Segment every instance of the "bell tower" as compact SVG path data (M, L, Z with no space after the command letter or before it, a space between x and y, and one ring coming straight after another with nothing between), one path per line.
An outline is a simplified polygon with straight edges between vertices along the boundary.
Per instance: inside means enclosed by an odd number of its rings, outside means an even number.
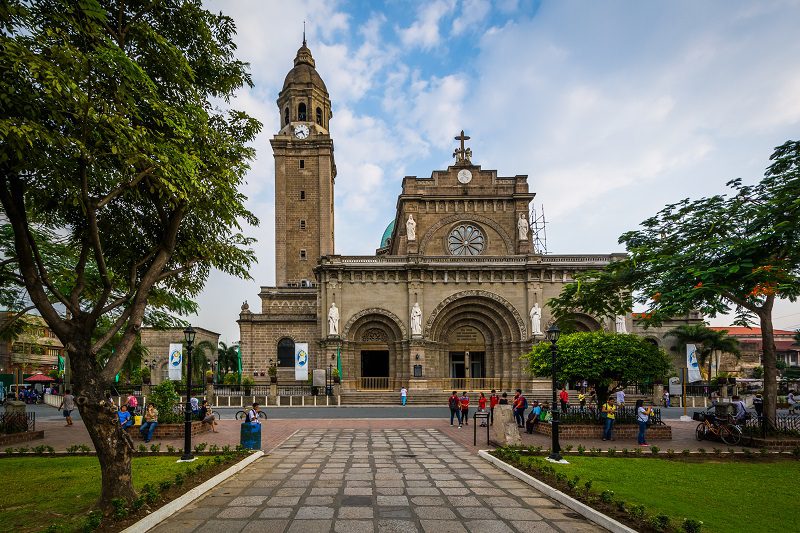
M329 122L332 117L330 98L326 86L315 68L315 62L304 38L294 60L294 66L287 75L277 101L281 122L281 129L271 140L275 163L276 287L310 287L315 279L313 270L321 256L334 254L334 184L336 172L333 143L329 133Z

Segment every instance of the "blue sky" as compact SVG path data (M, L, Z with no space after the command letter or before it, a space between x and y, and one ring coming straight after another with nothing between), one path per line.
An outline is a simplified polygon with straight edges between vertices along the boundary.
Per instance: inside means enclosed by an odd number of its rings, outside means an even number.
M256 142L257 155L244 192L262 224L249 232L259 239L252 282L214 274L199 301L203 310L193 323L221 333L226 342L238 339L237 317L242 300L258 307L259 286L274 284L274 170L269 138L280 128L275 100L299 46L305 19L308 43L334 104L331 129L336 151L336 252L345 255L373 254L385 226L392 218L403 175L425 176L447 166L460 129L472 137L473 162L507 175L527 174L537 208L543 205L548 221L548 246L551 253L606 253L622 251L616 239L670 201L722 192L726 181L739 177L749 183L760 179L773 147L800 134L800 2L795 0L760 2L715 1L629 2L616 1L436 0L429 1L217 0L206 4L235 18L240 59L250 62L255 88L242 92L232 105L262 119L265 128ZM775 311L777 327L800 328L800 305L781 302ZM725 317L712 322L727 325Z

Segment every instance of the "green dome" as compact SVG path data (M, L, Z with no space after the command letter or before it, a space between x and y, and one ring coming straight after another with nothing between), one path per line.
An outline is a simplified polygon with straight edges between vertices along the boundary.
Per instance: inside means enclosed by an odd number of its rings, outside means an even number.
M385 230L381 239L380 249L388 246L389 241L393 232L395 224L395 220L392 220L388 225Z

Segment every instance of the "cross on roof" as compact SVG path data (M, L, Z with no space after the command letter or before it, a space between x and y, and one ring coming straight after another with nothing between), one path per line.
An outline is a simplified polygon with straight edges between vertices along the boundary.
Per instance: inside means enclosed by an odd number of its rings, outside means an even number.
M470 137L465 135L464 130L461 130L461 134L454 139L460 141L460 148L458 148L454 151L453 156L456 160L456 164L467 165L471 164L471 161L470 161L472 153L470 148L465 148L465 141L470 139Z

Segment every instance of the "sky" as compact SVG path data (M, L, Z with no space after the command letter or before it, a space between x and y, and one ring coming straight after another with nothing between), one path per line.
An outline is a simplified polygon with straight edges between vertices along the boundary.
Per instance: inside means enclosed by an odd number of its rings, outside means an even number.
M265 127L254 143L257 153L243 191L261 224L246 231L259 240L255 247L258 260L247 281L214 272L198 302L202 311L191 323L220 333L224 342L238 341L238 314L243 300L259 310L259 287L274 285L274 165L269 139L280 129L277 96L302 40L304 20L308 44L333 102L330 129L336 153L335 214L336 254L373 255L387 224L392 220L404 175L426 176L451 164L456 135L463 129L471 137L472 162L506 177L526 173L537 211L546 213L547 251L556 254L623 252L617 238L671 202L724 192L729 179L757 182L763 175L773 148L800 135L800 0L751 2L726 0L651 2L622 1L446 0L410 1L330 0L207 0L207 8L232 16L237 28L238 59L249 62L255 87L241 91L231 105L260 119ZM787 329L800 328L800 304L777 303L774 326ZM717 317L711 325L730 325L730 317Z

